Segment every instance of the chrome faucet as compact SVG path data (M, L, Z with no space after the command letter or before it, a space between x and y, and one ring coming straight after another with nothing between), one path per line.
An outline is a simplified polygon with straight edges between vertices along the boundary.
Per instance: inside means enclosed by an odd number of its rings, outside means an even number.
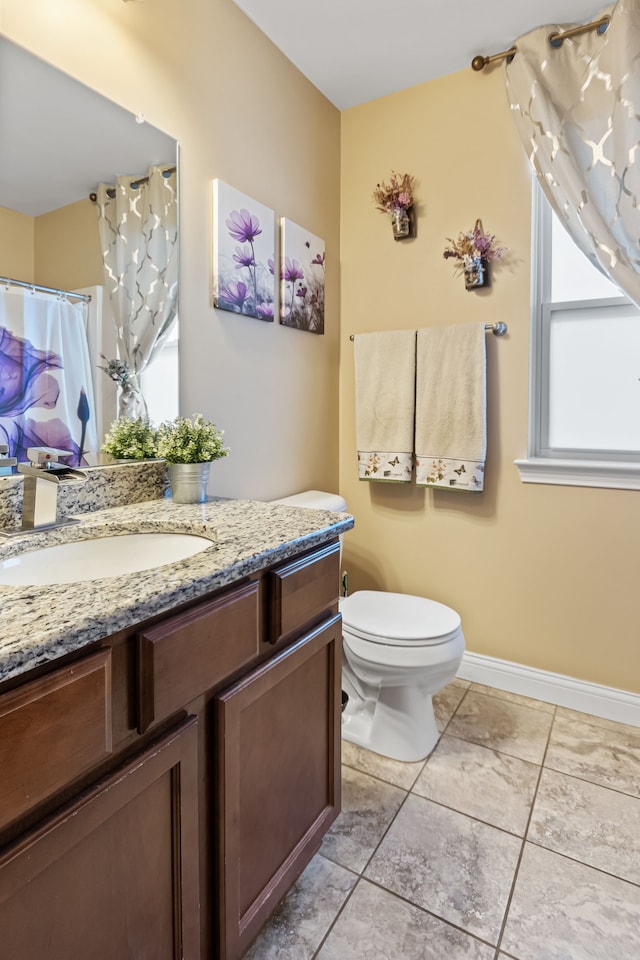
M86 472L58 463L58 458L73 455L68 451L46 447L32 447L27 449L28 463L19 463L17 467L19 473L24 474L23 506L21 531L36 530L78 522L72 518L56 523L57 511L57 494L59 485L86 482L88 477Z

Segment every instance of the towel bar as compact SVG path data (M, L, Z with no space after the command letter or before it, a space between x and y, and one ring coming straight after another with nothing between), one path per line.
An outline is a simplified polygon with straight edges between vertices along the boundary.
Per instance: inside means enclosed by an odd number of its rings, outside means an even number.
M499 322L492 324L485 324L485 332L491 331L494 335L499 337L503 336L507 333L508 329L506 322ZM355 334L350 334L349 339L350 341L354 341Z

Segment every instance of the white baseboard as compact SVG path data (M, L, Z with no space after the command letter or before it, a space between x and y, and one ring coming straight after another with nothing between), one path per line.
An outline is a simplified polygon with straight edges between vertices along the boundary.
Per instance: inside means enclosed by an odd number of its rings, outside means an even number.
M640 694L579 680L566 676L487 656L465 651L462 664L457 674L459 678L483 684L612 720L640 727Z

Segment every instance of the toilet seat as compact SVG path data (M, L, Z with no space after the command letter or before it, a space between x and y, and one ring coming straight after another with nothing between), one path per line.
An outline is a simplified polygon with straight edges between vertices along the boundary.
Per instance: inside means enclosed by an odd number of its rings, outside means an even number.
M461 620L457 612L442 603L418 596L377 591L359 591L348 597L340 600L339 608L343 618L343 629L349 636L375 644L396 647L428 647L442 644L457 636L461 629Z

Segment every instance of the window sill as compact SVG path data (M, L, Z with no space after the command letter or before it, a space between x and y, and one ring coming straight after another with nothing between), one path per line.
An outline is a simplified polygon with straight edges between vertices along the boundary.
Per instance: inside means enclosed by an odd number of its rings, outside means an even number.
M519 471L522 482L548 484L625 489L640 489L640 463L628 462L560 460L537 458L530 458L514 461Z

